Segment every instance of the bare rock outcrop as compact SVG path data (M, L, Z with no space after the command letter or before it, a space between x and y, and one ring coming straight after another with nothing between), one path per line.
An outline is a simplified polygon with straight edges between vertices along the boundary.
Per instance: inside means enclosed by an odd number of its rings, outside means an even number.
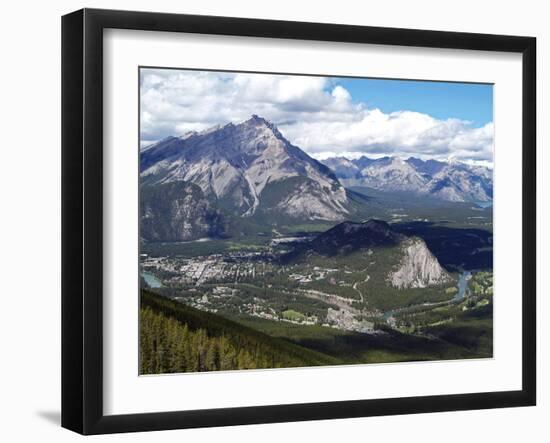
M450 276L441 266L435 256L431 253L422 239L416 238L410 238L402 243L403 256L396 270L390 273L389 278L391 285L399 289L414 288L422 288L442 284L450 281Z

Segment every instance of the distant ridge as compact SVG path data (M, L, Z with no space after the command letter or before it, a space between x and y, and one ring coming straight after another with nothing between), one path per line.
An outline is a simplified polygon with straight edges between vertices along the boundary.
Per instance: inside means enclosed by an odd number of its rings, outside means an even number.
M407 237L392 230L390 226L387 222L373 219L362 223L351 222L347 221L339 224L318 236L308 245L310 249L320 254L327 255L346 254L361 249L379 246L394 246Z
M332 157L323 161L335 174L345 186L365 186L384 191L394 191L409 192L419 195L423 195L447 201L462 202L488 202L493 200L493 181L492 170L486 167L469 165L453 159L445 162L433 159L423 160L412 157L405 160L398 157L385 157L377 159L373 159L363 156L357 159L351 160L344 157Z

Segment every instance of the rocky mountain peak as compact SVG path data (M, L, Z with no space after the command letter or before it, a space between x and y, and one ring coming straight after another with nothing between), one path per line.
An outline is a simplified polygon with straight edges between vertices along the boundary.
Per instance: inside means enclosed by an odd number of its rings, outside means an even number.
M236 127L250 128L254 128L260 131L265 134L271 135L288 143L278 129L275 124L266 119L255 114L254 114L248 119L241 123L236 125Z
M179 138L169 138L166 143L160 143L141 152L140 163L142 183L154 185L176 181L186 181L198 185L207 197L212 197L222 203L223 207L241 216L253 216L258 209L270 210L294 218L314 220L342 220L348 213L350 204L345 190L331 170L286 140L274 124L256 114L240 124L229 124ZM265 189L269 189L269 208L262 204ZM281 185L285 180L289 184Z
M250 118L249 119L245 121L245 123L249 123L261 125L271 125L271 123L267 120L265 118L261 117L256 114L252 114Z
M391 163L392 163L396 165L404 165L407 163L400 157L393 156L395 157L391 157Z
M415 168L418 172L432 176L437 173L446 166L446 163L444 162L432 159L424 160L418 158L410 157L405 161Z

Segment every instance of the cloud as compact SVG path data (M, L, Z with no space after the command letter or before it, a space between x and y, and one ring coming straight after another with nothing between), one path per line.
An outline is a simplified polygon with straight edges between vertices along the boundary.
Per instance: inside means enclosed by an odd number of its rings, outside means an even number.
M429 115L408 110L388 113L355 101L347 90L333 79L324 77L275 75L151 69L145 69L141 75L141 142L145 145L170 135L179 135L192 130L202 130L215 125L243 121L254 113L272 121L291 142L318 158L325 158L331 155L345 155L355 157L364 154L374 156L391 155L444 159L451 156L463 161L487 164L492 162L494 128L491 122L477 129L468 121L456 119L436 119Z

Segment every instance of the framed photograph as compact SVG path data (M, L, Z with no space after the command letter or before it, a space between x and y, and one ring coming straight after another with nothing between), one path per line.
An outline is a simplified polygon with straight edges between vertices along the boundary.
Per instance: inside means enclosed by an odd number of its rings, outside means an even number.
M84 9L62 17L62 171L63 175L62 426L83 434L93 434L536 405L536 396L536 237L535 78L536 43L535 38L231 18Z

